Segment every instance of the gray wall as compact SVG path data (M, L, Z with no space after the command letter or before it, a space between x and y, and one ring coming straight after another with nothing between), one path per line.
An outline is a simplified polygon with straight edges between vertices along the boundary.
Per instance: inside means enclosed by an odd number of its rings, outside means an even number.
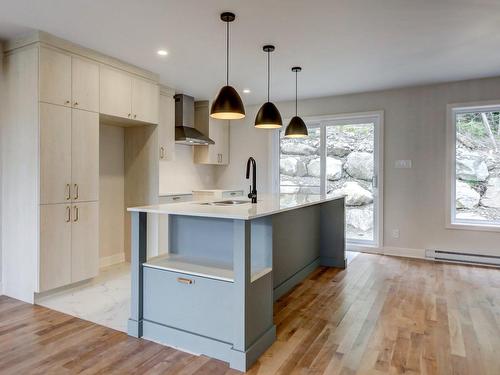
M299 104L299 113L304 116L310 116L383 110L385 114L384 160L384 246L402 254L408 249L418 249L433 248L486 253L500 255L500 232L445 229L445 216L446 108L447 104L500 99L500 77L485 79L339 96L302 100ZM247 188L248 182L244 179L244 169L246 160L251 154L256 158L258 166L258 188L260 192L271 191L270 175L266 172L271 169L270 160L271 149L270 132L254 129L253 123L258 106L247 107L247 116L244 121L232 123L230 136L231 162L229 166L216 168L217 186L227 188ZM294 102L277 103L284 119L293 115ZM394 169L394 160L409 159L413 161L413 169ZM390 234L393 228L400 228L400 239L393 239Z

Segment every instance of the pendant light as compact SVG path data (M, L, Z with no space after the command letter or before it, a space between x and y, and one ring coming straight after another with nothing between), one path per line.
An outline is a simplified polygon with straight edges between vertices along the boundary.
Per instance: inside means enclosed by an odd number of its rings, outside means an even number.
M279 111L275 105L270 101L270 53L274 51L275 47L272 45L265 45L262 50L267 53L268 62L267 67L267 102L262 105L257 114L255 120L255 128L269 129L282 128L282 119Z
M297 114L297 90L298 72L302 71L301 67L294 67L290 70L295 73L296 77L295 84L296 88L295 93L295 116L292 118L285 131L285 138L303 138L308 136L308 132L307 127L304 122Z
M245 117L245 110L241 98L235 89L231 86L229 86L229 23L235 21L235 13L225 12L221 14L221 20L226 23L226 86L222 87L211 107L210 116L213 118L225 120L230 120L241 119Z

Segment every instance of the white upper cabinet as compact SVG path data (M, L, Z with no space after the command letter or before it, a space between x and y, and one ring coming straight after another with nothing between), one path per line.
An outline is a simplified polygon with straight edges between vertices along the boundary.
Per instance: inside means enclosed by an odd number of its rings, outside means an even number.
M211 120L209 126L209 136L216 144L208 146L209 152L209 160L212 160L211 164L215 164L226 165L229 163L229 121L223 120Z
M100 112L104 114L124 118L131 118L132 96L132 81L130 75L124 72L111 68L106 67L101 65L100 70Z
M95 112L99 112L99 65L89 60L69 55L49 48L41 47L39 65L40 101L53 104L82 109Z
M142 79L133 77L132 80L132 118L139 121L157 124L159 115L159 89L158 85Z
M209 116L209 101L201 101L199 102L195 102L195 126L196 128L215 142L215 144L206 146L194 146L194 163L204 164L225 165L229 164L229 120L220 120L214 119Z
M71 105L71 75L72 65L71 56L49 48L41 47L39 54L39 79L40 101L70 107Z
M175 101L173 97L173 93L161 93L160 97L159 120L158 133L159 155L159 159L162 160L170 161L175 159Z
M159 90L158 85L154 83L115 69L101 66L100 71L100 112L107 115L150 123L157 124L159 115Z
M89 60L76 57L72 57L72 107L94 112L99 112L99 65L96 63Z

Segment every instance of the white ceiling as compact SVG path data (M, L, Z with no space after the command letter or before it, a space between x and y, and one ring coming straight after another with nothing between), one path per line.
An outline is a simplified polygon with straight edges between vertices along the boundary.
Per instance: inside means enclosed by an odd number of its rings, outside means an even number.
M290 70L292 65L301 65L304 71L299 76L299 97L315 97L445 81L500 75L500 0L210 0L16 0L10 1L0 0L0 38L7 39L32 29L40 29L160 74L162 83L200 99L213 98L225 79L225 26L219 19L220 11L233 10L238 17L232 26L230 83L238 89L249 88L252 92L242 96L247 104L261 103L265 98L266 78L266 54L260 49L264 43L274 43L277 49L272 55L272 100L288 100L294 97L294 77ZM170 54L160 58L155 51L164 47Z

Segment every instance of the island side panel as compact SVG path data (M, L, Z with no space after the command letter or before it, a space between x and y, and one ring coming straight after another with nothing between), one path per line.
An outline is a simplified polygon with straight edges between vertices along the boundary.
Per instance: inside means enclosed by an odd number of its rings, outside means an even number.
M320 230L320 261L321 265L331 267L346 268L345 241L345 199L342 198L322 203L320 206L321 225Z
M313 205L272 215L273 235L273 273L274 299L276 300L300 282L315 269L319 266L320 252L320 205Z
M234 288L235 296L235 335L233 343L233 349L241 352L245 352L247 345L247 327L246 325L247 311L249 305L248 294L247 292L250 284L251 274L251 265L250 261L251 257L251 226L250 221L244 220L234 220L233 245Z
M147 214L143 212L131 212L131 304L130 317L128 323L128 334L135 337L141 337L143 329L143 268L142 264L147 260Z
M246 220L233 220L233 245L234 287L235 309L235 335L232 349L233 353L230 367L243 371L248 370L252 365L276 339L276 329L273 322L272 273L270 272L252 282L251 278L252 270L252 257L258 266L272 266L271 259L266 259L266 254L272 254L272 221L270 217L266 217L250 221Z

